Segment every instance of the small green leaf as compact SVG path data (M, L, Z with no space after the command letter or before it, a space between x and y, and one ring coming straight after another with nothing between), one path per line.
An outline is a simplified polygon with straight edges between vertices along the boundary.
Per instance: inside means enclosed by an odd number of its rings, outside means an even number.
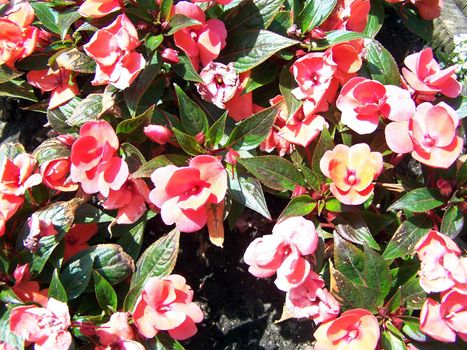
M0 285L0 302L4 303L5 304L22 304L24 303L14 292L8 285L3 282Z
M201 154L205 154L206 152L196 139L192 136L184 133L176 128L172 128L172 130L178 142L183 150L188 154L194 156Z
M131 226L117 242L120 245L124 248L125 252L129 255L135 260L139 257L139 254L143 243L144 233L147 221L150 215L150 212L146 212L138 221Z
M445 212L443 216L441 224L440 231L452 238L456 237L462 230L464 226L464 215L458 205L453 204L448 207Z
M336 230L341 236L350 241L361 245L366 244L370 247L376 250L381 250L378 244L374 239L366 223L361 216L360 212L344 212L337 216L333 222L336 226Z
M398 337L391 332L386 330L382 332L382 334L381 338L383 349L386 350L407 350L407 348L404 343L403 340Z
M415 275L406 282L406 283L401 286L401 301L402 305L406 305L408 309L414 310L413 309L417 310L421 309L426 299L426 294L419 284L419 276Z
M59 13L58 15L57 22L57 26L60 33L59 33L62 41L65 40L66 36L71 25L80 18L81 18L81 14L78 12L74 10L69 10L71 11L64 11Z
M314 28L322 24L329 16L331 14L337 3L337 0L306 0L303 6L303 9L298 16L299 16L299 21L301 24L301 29L303 33L305 33Z
M269 188L281 191L285 190L289 190L293 191L297 185L305 186L305 183L302 174L296 169L292 163L284 158L277 156L261 156L249 158L239 158L237 161L249 171L262 183Z
M100 223L113 222L114 218L95 206L88 203L84 203L77 208L75 214L75 218L74 223Z
M366 26L363 32L369 37L375 37L381 28L383 24L384 20L384 14L385 16L383 2L382 0L371 0L370 12L368 16L368 21Z
M47 110L47 118L50 124L55 131L59 133L64 133L77 134L78 129L77 127L73 127L67 124L67 121L71 116L81 101L81 98L75 97L65 104L56 108Z
M286 207L282 212L279 217L278 221L285 220L286 218L298 216L305 216L312 212L315 208L317 204L309 195L305 194L299 196L293 197Z
M420 330L420 322L419 318L415 317L408 316L405 316L401 317L404 323L403 327L402 328L402 332L412 339L416 341L424 342L427 340L427 336Z
M256 67L252 70L251 74L246 83L243 93L247 93L259 88L272 82L276 79L279 67L275 64L267 61L262 64Z
M133 118L123 120L117 125L116 132L118 136L123 137L128 141L132 141L135 143L140 143L146 139L143 131L145 126L150 125L152 115L154 111L154 106L151 106L150 108L140 115Z
M57 11L52 8L49 3L43 2L31 2L31 6L33 7L35 15L44 26L51 31L55 33L60 35L61 33L60 29L58 25L58 19L59 15Z
M369 71L372 79L376 80L385 85L400 85L400 73L397 64L392 56L387 49L383 47L380 43L375 40L365 41L365 49L367 53L366 57L367 65Z
M7 82L24 74L25 73L13 70L9 67L4 64L2 65L0 65L0 84Z
M297 110L301 107L303 102L299 100L292 94L292 90L298 86L290 70L290 66L288 64L282 68L279 78L279 88L282 95L286 104L289 117L293 116Z
M313 46L311 48L312 51L321 51L330 47L337 44L367 37L366 34L362 33L348 31L340 30L331 31L326 33L326 38L323 40L319 40L315 42L312 42Z
M403 196L398 200L391 205L387 210L390 211L405 210L410 212L421 213L425 212L432 209L436 208L444 204L444 199L440 194L439 190L432 188L428 188L424 187L415 189L409 192Z
M355 246L345 240L346 239L341 238L339 234L334 233L334 260L336 269L340 271L343 275L350 279L353 283L361 285L365 285L365 277L363 272L364 270L365 257L364 253Z
M326 177L322 173L320 167L320 161L324 155L327 150L331 150L334 146L334 142L328 130L329 129L323 129L321 133L313 153L312 160L311 169L319 178L322 182L326 182Z
M173 69L176 73L178 75L185 80L194 82L199 83L205 83L194 68L190 59L186 54L180 53L179 54L179 63L173 65Z
M85 122L89 121L96 120L104 113L113 106L115 102L111 96L107 94L89 94L86 98L82 100L77 104L70 117L66 119L66 123L70 126L75 127L81 127Z
M398 12L401 14L401 17L404 24L411 32L420 37L425 41L430 42L432 38L433 34L433 21L423 20L419 15L416 10L412 5L408 4L407 6L402 6Z
M195 136L201 132L205 134L207 133L209 125L208 120L204 111L193 101L192 101L178 85L174 85L178 100L180 117L181 121L184 131L190 135Z
M377 253L373 249L369 248L365 243L364 246L364 269L363 271L365 278L366 283L368 287L377 292L377 298L375 302L376 306L379 307L383 306L385 298L389 292L391 285L392 279L390 270L388 265L386 261Z
M144 164L131 176L135 178L150 177L153 172L157 169L161 167L169 165L174 165L181 166L186 165L187 157L181 155L169 154L164 155L160 155L156 157Z
M146 161L140 150L138 148L127 142L125 142L120 145L120 150L122 153L123 158L128 165L130 173L132 173L138 169L144 164L146 163Z
M228 114L225 112L209 129L206 135L207 144L211 147L214 147L218 145L224 135L225 131L225 127Z
M69 300L73 300L83 293L89 283L91 277L93 261L93 256L89 253L89 249L74 256L62 270L61 279L63 286L65 289Z
M160 4L160 12L163 19L170 20L170 18L172 10L173 0L162 0Z
M202 25L202 23L194 19L181 14L175 14L171 19L169 23L171 28L169 32L167 34L168 36L172 35L176 32L184 28L197 25Z
M57 139L48 139L43 142L34 150L33 155L36 159L40 165L42 165L53 160L60 158L68 157L70 154L69 148Z
M118 301L117 299L117 295L114 289L106 279L101 276L98 272L94 271L93 270L92 275L93 275L94 287L97 300L101 308L104 310L110 309L111 310L116 310Z
M48 296L49 298L53 298L62 302L66 303L67 301L67 293L60 280L57 269L55 269L53 273L49 288L48 289Z
M0 96L15 97L25 99L30 101L37 102L38 100L34 93L33 88L23 80L11 80L0 84Z

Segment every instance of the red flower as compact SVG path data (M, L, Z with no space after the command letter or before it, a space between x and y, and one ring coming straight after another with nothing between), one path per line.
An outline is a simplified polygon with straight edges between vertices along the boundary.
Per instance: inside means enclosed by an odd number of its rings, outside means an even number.
M69 157L64 157L62 158L58 158L45 163L40 167L40 172L42 176L43 183L50 188L55 190L68 192L69 191L74 191L78 188L77 184L71 181L70 176L71 161L70 161Z
M98 18L105 16L110 13L117 11L121 8L119 0L85 0L81 5L78 10L81 15L85 17Z
M14 69L14 62L32 54L36 47L38 38L39 30L32 26L25 28L20 27L19 25L6 18L0 18L0 65L4 64Z
M26 190L41 183L42 179L41 175L35 172L37 163L37 160L32 155L25 153L21 153L14 158L13 161L5 157L0 167L0 192L17 196L23 195Z
M337 4L332 13L320 27L322 29L326 31L337 30L343 30L361 32L364 30L368 20L368 16L370 9L370 0L338 0Z
M64 238L65 242L64 261L69 259L80 252L89 248L89 244L86 242L95 235L98 231L98 225L94 223L87 224L74 224L66 234Z

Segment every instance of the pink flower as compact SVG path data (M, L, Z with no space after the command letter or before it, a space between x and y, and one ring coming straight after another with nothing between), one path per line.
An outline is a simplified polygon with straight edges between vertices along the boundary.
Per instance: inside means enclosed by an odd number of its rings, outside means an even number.
M444 4L444 0L410 0L410 2L416 6L420 16L422 18L425 20L432 20L440 16L441 12L441 10Z
M337 44L326 50L325 55L326 60L328 60L330 64L334 64L336 67L335 76L341 85L344 85L347 81L356 76L356 72L358 72L362 65L362 53L364 44L362 40L353 40L353 41Z
M252 92L244 92L247 83L250 76L250 71L240 73L239 78L239 85L234 95L228 101L224 101L224 104L229 116L230 117L237 122L245 119L262 110L258 106L253 103L253 97Z
M224 103L230 100L235 94L239 85L239 78L234 69L233 63L225 64L214 62L210 62L200 73L200 77L203 79L204 83L196 83L197 89L202 98L207 101L212 103L221 109L225 109Z
M174 37L175 45L183 50L189 57L195 69L198 70L200 61L203 67L217 58L220 52L226 45L227 31L223 22L217 19L210 19L206 21L205 15L202 9L196 5L182 0L175 5L175 14L180 14L200 22L200 24L181 29L174 33Z
M171 337L178 340L184 340L196 334L197 331L196 324L203 320L203 314L199 306L193 302L193 292L186 282L185 278L179 275L171 275L163 278L153 277L148 280L141 295L137 300L132 316L136 326L141 334L147 338L152 338L160 331L168 331Z
M333 150L326 151L320 162L320 168L323 174L332 180L330 187L332 193L342 204L355 205L362 204L372 195L374 187L372 183L379 175L383 169L383 162L382 155L378 152L371 152L370 148L367 144L361 143L349 147L342 144L336 145Z
M166 48L162 51L161 55L164 60L170 63L179 63L180 60L178 55L178 51L170 48Z
M91 121L84 123L80 130L80 137L73 143L71 151L71 166L70 173L72 181L80 183L85 193L91 194L99 192L106 198L109 194L110 190L119 190L126 181L129 174L128 166L125 161L118 157L116 153L119 147L119 142L114 130L108 122L102 120L100 121Z
M91 84L96 85L104 85L109 83L117 88L122 90L128 87L136 78L139 73L144 67L146 62L142 55L134 50L140 45L137 32L133 24L124 14L117 16L116 20L106 27L97 31L86 45L83 46L86 53L95 60L97 64L95 77Z
M27 73L27 77L28 83L35 87L39 88L42 92L51 91L51 96L49 104L49 109L53 109L67 102L79 93L79 89L76 83L75 78L71 76L71 71L62 68L56 69L58 70L48 69L35 71L34 70Z
M41 175L35 172L37 163L37 160L32 155L25 153L21 153L14 158L13 161L5 157L0 167L0 192L6 194L11 194L17 196L23 195L26 190L41 183L42 179Z
M117 11L121 9L120 2L119 0L85 0L81 5L78 10L81 15L85 17L98 18L105 16L110 13Z
M421 262L420 281L421 287L428 293L445 291L455 286L464 289L467 293L467 271L461 257L461 251L452 239L445 235L432 229L428 234L421 238L415 247L415 249Z
M397 121L387 125L385 131L385 135L388 146L393 152L402 154L411 152L413 158L431 167L440 168L448 168L454 163L462 151L463 143L463 139L456 134L456 130L459 124L459 119L455 111L449 106L443 102L434 106L428 102L418 105L414 115L409 121Z
M6 222L15 214L22 205L25 200L21 197L10 194L5 194L0 192L0 237L4 235L5 233Z
M67 305L50 297L46 307L39 307L34 305L20 306L12 309L10 316L10 329L14 334L23 338L26 340L35 344L34 348L37 350L45 350L68 349L72 342L72 337L67 328L71 326L70 317Z
M40 284L36 281L30 281L30 269L28 263L23 265L17 265L14 272L15 284L12 288L13 292L25 303L34 302L44 306L46 306L48 301L48 289L40 289Z
M14 23L20 27L25 29L33 23L35 15L34 11L32 7L27 0L11 0L7 9L3 14L2 17L9 20Z
M353 309L345 312L338 318L323 324L315 331L314 336L316 340L314 350L338 350L342 349L351 350L374 350L378 343L380 335L380 330L378 321L367 309Z
M135 341L134 332L128 322L129 313L125 312L117 312L112 314L109 321L103 324L96 329L96 334L99 338L99 344L96 348L96 350L143 350L145 349L143 345Z
M41 219L35 211L28 219L28 225L30 231L28 235L23 241L24 246L31 251L34 252L39 248L39 242L40 238L48 236L52 236L58 234L54 226L50 220L45 220Z
M0 65L4 64L10 68L14 68L14 63L19 60L32 54L36 47L38 39L39 30L35 27L31 26L24 28L6 18L0 18Z
M130 177L119 190L110 190L109 195L101 205L106 209L111 210L118 209L116 220L116 224L131 224L136 222L147 210L146 203L149 203L149 189L143 179L134 179Z
M217 3L221 5L225 5L229 4L234 0L213 0ZM208 2L212 0L210 0L192 0L192 2Z
M368 16L370 9L370 0L338 0L337 4L332 13L320 27L321 29L326 31L337 30L343 30L361 32L364 30L368 20Z
M270 130L269 134L264 141L260 144L260 150L269 153L275 150L277 150L280 156L287 154L289 154L293 151L293 147L292 143L288 141L280 135L279 131L285 126L288 118L289 117L287 107L283 95L277 95L269 101L271 105L279 104L278 112L276 116L273 128Z
M244 255L244 260L249 266L249 272L256 277L263 278L269 277L277 273L277 277L275 281L276 286L281 290L288 291L301 285L309 274L311 270L309 262L302 257L311 254L316 250L318 242L318 237L312 222L301 217L292 217L284 220L274 226L272 234L257 238L249 245Z
M319 275L312 271L310 273L301 285L288 291L287 293L285 305L293 314L297 318L312 318L317 325L322 322L326 322L337 317L339 313L340 309L339 303L325 287L324 281Z
M81 224L75 223L66 234L64 239L65 243L64 258L65 261L69 259L80 252L90 247L87 241L95 235L98 231L98 225L95 223Z
M77 190L78 186L77 184L71 181L70 176L71 161L70 161L69 157L62 157L47 162L40 166L40 172L42 176L42 180L45 185L52 189L66 192L73 191Z
M152 141L162 145L168 142L172 136L173 135L172 131L168 128L164 126L160 125L151 125L153 124L144 127L144 134Z
M456 79L455 71L456 67L452 66L442 70L439 65L433 58L433 52L431 48L427 48L419 52L408 56L403 60L407 68L402 68L402 74L409 85L417 94L417 98L426 101L432 101L438 93L453 98L458 96L462 90L462 86Z
M420 317L420 328L422 332L441 342L456 342L456 334L465 341L467 341L467 331L466 327L467 313L467 295L454 290L450 290L442 296L441 305L429 297L423 305Z
M199 230L204 227L207 221L207 214L206 205L211 203L216 204L220 203L224 198L227 190L227 174L221 163L217 158L207 155L201 155L193 158L187 167L178 167L171 165L156 169L151 176L151 178L156 187L149 193L149 198L151 202L161 209L161 216L165 224L170 225L175 223L178 230L182 232L194 232Z
M368 134L374 132L378 125L380 115L391 120L396 121L408 120L413 114L415 110L415 105L408 91L392 85L383 85L379 82L361 77L355 77L348 81L342 89L336 103L337 108L342 112L341 117L341 122L357 133L362 134Z

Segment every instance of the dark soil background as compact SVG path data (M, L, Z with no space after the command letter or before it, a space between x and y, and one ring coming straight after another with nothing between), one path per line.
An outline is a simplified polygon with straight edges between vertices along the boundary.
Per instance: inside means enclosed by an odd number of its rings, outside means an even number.
M285 293L278 290L273 283L274 278L260 280L248 273L248 267L243 261L243 255L250 242L256 237L271 233L273 223L266 222L256 213L246 210L240 222L241 227L227 232L223 249L213 246L208 240L206 232L191 234L182 234L180 245L181 249L174 273L184 275L195 292L195 301L200 304L205 314L205 321L198 326L198 334L188 341L182 343L188 349L196 350L207 349L244 349L259 350L312 349L311 342L314 325L312 321L291 319L275 325L274 321L280 318L285 297ZM28 151L32 151L44 140L49 129L44 126L47 121L45 115L20 109L18 100L1 98L0 103L0 142L22 142ZM408 32L395 14L388 14L381 32L376 38L393 54L397 62L401 64L405 56L421 49L424 45L417 37ZM148 225L148 238L151 242L160 236L163 225L156 216ZM276 218L285 206L286 202L268 196L268 204L272 215Z

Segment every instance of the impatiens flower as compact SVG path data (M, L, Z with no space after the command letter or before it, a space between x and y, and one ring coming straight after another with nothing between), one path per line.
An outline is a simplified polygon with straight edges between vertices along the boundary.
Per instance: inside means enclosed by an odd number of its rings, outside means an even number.
M316 250L318 242L318 237L314 226L312 222L301 217L292 217L286 219L275 225L271 235L265 235L254 240L248 247L244 255L244 262L250 265L248 271L256 277L263 278L269 277L277 273L277 277L275 281L276 286L281 290L288 291L301 285L309 274L311 270L309 262L302 257L311 254Z
M77 184L71 181L70 174L71 162L69 157L62 157L47 162L41 165L40 172L42 176L42 180L45 185L52 189L66 192L73 191L77 190L78 186Z
M418 105L414 115L410 120L404 121L397 121L387 125L385 131L385 135L388 146L393 152L402 154L411 152L413 158L431 167L440 168L448 168L454 163L462 151L463 143L463 139L456 134L456 130L459 124L459 119L456 112L449 106L443 102L434 106L428 102Z
M361 77L355 77L348 81L342 89L336 103L337 108L342 112L341 117L341 122L348 127L359 134L368 134L374 132L378 125L380 116L396 121L408 120L413 114L415 110L415 105L408 91L392 85L383 85L377 81L371 80Z
M467 331L466 327L467 311L467 295L454 290L450 290L442 296L441 304L428 297L423 306L420 317L420 330L433 338L442 342L456 342L456 334L465 341L467 341Z
M278 112L276 116L274 124L265 140L261 143L260 148L261 151L270 153L276 149L281 157L285 154L289 154L293 151L293 147L292 143L288 141L280 135L279 131L284 127L289 116L288 113L287 106L284 99L282 95L278 95L273 98L269 101L271 105L279 104L278 108Z
M202 321L204 316L199 306L193 302L193 292L190 287L186 282L185 278L179 275L171 275L163 278L153 277L148 280L141 295L137 300L132 314L135 324L142 335L147 338L153 338L160 331L167 331L172 338L179 340L184 340L196 334L197 330L196 324Z
M170 63L179 63L180 60L178 55L178 51L170 48L166 48L162 51L161 55L164 60Z
M102 17L110 13L117 11L121 9L121 2L118 0L85 0L81 5L78 10L81 15L85 17L98 18Z
M35 14L32 7L27 0L11 0L7 9L3 14L2 17L9 20L14 23L20 27L25 29L33 23Z
M444 1L442 0L410 0L411 3L415 5L418 11L421 18L429 21L434 19L440 16L441 12L441 10L443 7Z
M118 190L110 190L109 195L101 205L106 209L111 210L118 209L118 210L115 222L118 224L131 224L136 222L147 210L146 203L149 203L149 193L150 191L143 179L134 179L130 177L122 187Z
M319 275L312 271L309 274L301 285L288 291L286 298L285 307L291 311L295 318L311 318L317 324L336 318L339 313L340 309L339 303L325 287L324 281Z
M34 350L45 350L68 349L72 342L72 337L67 329L71 326L69 311L67 304L54 299L50 297L46 307L39 307L35 305L20 306L12 309L10 316L10 328L13 333L29 342L34 343Z
M378 321L367 309L353 309L345 312L338 318L323 324L315 331L314 336L317 342L314 346L314 350L374 350L378 343L380 335L380 330Z
M80 137L73 143L71 151L71 166L70 173L72 181L80 183L85 192L91 194L99 192L106 198L109 194L110 190L119 190L126 181L129 174L128 166L125 161L118 157L116 153L119 147L119 142L116 134L112 127L108 122L102 120L100 121L91 121L84 123L80 130Z
M10 194L5 194L0 192L0 237L4 235L5 233L6 222L14 215L21 206L25 200L21 197Z
M23 195L26 190L41 183L42 179L41 175L35 172L36 170L37 160L32 155L25 153L21 153L12 160L4 157L3 161L0 166L0 192L6 194L11 194L17 196Z
M0 18L0 65L4 64L10 68L14 68L14 63L18 60L31 55L36 47L39 31L36 27L31 26L23 28L8 19Z
M416 93L417 100L426 101L432 101L438 93L453 98L458 96L462 89L462 85L457 81L455 71L457 67L453 66L443 69L441 69L439 65L433 58L433 52L431 48L427 48L419 52L405 57L404 63L407 68L402 68L402 74L408 84Z
M445 235L432 229L428 234L421 238L415 247L415 249L421 262L420 281L421 287L428 293L445 291L455 286L464 289L467 293L467 272L465 269L465 263L462 262L461 251L452 239Z
M342 144L336 145L333 150L326 151L320 162L320 168L323 174L332 180L330 187L332 193L342 204L355 205L362 204L372 195L374 187L372 183L379 175L383 169L383 162L382 155L377 152L371 152L370 148L367 144L361 143L349 147Z
M90 247L87 241L95 235L98 231L98 225L95 223L81 224L75 223L66 234L64 238L65 243L64 258L65 261L80 252Z
M36 252L39 247L39 242L40 238L48 236L52 236L58 234L53 224L50 220L45 220L41 219L35 211L28 219L29 233L27 237L23 241L24 246L32 252Z
M336 70L334 75L342 86L349 80L356 75L356 74L360 69L362 65L362 53L364 44L363 40L353 40L353 41L337 44L326 50L325 55L325 59L336 66Z
M321 29L326 31L337 30L343 30L361 32L364 30L367 23L370 9L370 0L338 0L336 6L331 14L324 23L320 25Z
M28 264L20 265L16 267L14 272L15 284L12 288L13 292L25 303L34 302L44 306L46 306L48 301L48 289L40 289L40 284L36 281L30 281L30 268Z
M179 167L172 165L167 166L156 169L150 177L156 187L150 192L149 197L150 201L161 209L161 217L165 224L170 225L175 223L178 230L182 232L194 232L199 230L204 227L207 221L207 204L218 204L224 199L227 188L227 174L222 164L217 158L207 155L202 155L192 158L187 167Z
M225 5L229 4L234 0L213 0L217 3L221 5ZM212 0L210 0L192 0L192 2L208 2Z
M250 71L240 73L239 78L239 84L235 93L228 101L224 101L224 104L229 116L230 117L237 122L245 119L260 111L262 109L253 103L253 97L252 92L245 92L244 90L249 79L250 75Z
M233 63L225 64L215 62L211 62L200 72L200 76L205 83L196 83L197 89L202 98L207 101L212 103L221 109L225 109L224 103L230 100L235 94L239 85L239 78L233 66Z
M122 14L117 17L115 21L108 26L101 29L96 32L87 44L83 46L86 53L97 62L95 79L92 82L93 85L104 85L109 83L121 90L126 89L136 78L139 73L144 67L146 62L142 55L134 50L140 45L137 31L133 24L126 16Z
M168 128L164 126L160 125L149 125L144 127L144 134L152 141L162 145L168 142L174 133Z
M75 81L74 77L71 76L71 71L61 68L55 69L50 68L50 69L28 71L27 78L29 84L40 89L43 92L51 91L51 96L49 104L49 109L53 109L67 102L75 96L79 94L79 89Z
M217 58L220 52L226 45L227 30L223 22L217 19L210 19L206 21L206 16L202 9L196 5L186 1L180 1L175 6L175 14L180 14L200 22L200 24L183 28L174 33L174 37L175 45L181 49L187 54L196 70L198 70L200 61L203 67Z
M117 312L112 314L109 321L103 324L96 329L96 334L99 338L99 345L96 346L95 350L145 350L144 346L134 340L134 333L128 322L129 313L125 312Z

